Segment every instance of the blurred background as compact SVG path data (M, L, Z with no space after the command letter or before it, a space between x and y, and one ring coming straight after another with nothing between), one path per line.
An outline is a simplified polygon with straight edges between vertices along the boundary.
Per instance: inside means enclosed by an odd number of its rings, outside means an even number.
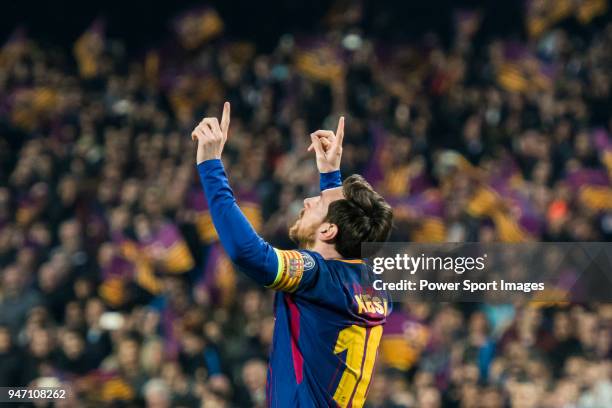
M306 152L309 133L319 128L334 129L340 114L347 116L342 174L361 173L394 205L396 224L392 240L426 242L610 241L612 234L612 24L608 0L452 1L282 1L260 2L240 1L142 3L111 1L9 2L0 14L0 386L62 383L72 388L74 399L59 406L174 407L264 407L266 367L274 323L271 294L237 273L219 246L195 170L191 129L204 116L220 115L223 100L232 102L232 121L224 161L241 207L262 236L278 247L291 248L286 228L296 217L304 198L318 193L318 175L312 156ZM414 303L397 305L388 320L366 406L373 408L612 407L612 304L564 302L495 305Z

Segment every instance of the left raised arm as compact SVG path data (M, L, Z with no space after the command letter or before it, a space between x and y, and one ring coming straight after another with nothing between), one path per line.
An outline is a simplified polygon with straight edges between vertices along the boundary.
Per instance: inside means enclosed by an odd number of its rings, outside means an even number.
M270 285L277 277L279 261L274 248L257 234L238 206L220 158L227 138L230 119L230 105L226 101L220 125L216 118L204 118L192 132L192 138L198 141L197 154L196 158L198 171L203 189L207 199L213 223L218 234L222 245L232 261L243 269L245 273L262 285Z

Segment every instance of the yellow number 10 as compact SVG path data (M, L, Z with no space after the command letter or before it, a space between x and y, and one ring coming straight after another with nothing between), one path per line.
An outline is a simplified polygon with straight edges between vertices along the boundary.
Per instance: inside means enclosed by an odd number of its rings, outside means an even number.
M346 368L343 373L338 386L333 397L340 407L347 407L352 397L353 400L352 407L357 408L362 407L365 402L365 396L370 380L376 356L376 352L382 335L382 326L375 326L370 329L370 333L366 343L367 328L353 325L340 331L334 350L335 355L347 350L346 359Z

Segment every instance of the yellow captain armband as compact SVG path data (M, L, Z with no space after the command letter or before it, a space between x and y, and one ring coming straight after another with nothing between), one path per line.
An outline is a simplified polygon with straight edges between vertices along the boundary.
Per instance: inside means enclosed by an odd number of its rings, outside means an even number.
M274 250L278 260L278 267L275 281L266 287L276 290L290 292L294 292L298 287L304 273L305 265L305 259L302 253L296 250L279 250L275 248Z

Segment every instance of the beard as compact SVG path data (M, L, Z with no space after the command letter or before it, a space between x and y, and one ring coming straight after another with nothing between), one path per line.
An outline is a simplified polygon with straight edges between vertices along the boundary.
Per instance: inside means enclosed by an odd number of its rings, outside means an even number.
M312 248L314 244L315 238L314 228L312 228L312 231L305 231L301 226L301 221L303 214L303 210L297 219L294 223L289 229L288 233L291 240L296 244L298 248L303 249L308 249Z

